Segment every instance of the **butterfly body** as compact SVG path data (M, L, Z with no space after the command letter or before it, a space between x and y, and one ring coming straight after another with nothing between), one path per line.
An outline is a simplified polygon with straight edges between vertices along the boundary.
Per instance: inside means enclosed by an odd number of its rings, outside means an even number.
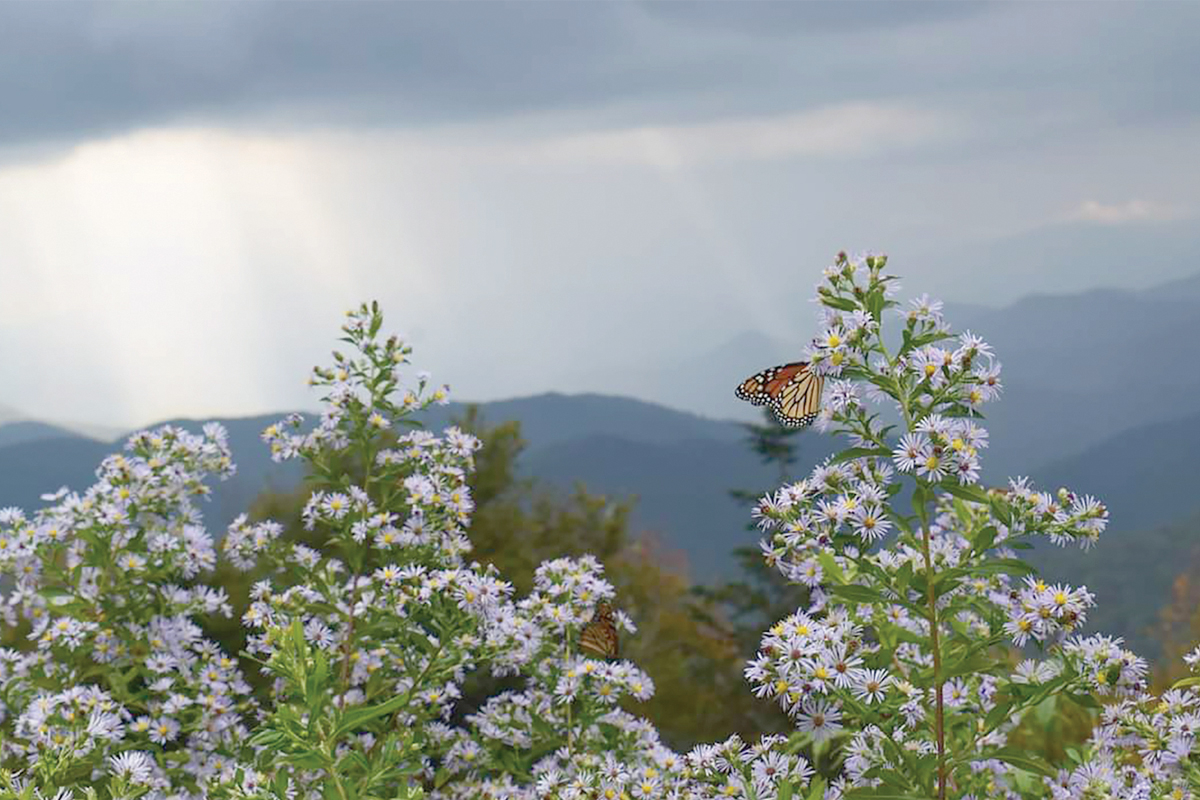
M735 396L756 405L768 405L781 425L787 427L801 427L811 424L819 414L824 378L812 372L808 362L794 362L764 369L736 386Z
M606 658L617 658L619 650L619 641L612 608L608 603L599 603L592 619L583 629L580 638L580 648L585 651Z

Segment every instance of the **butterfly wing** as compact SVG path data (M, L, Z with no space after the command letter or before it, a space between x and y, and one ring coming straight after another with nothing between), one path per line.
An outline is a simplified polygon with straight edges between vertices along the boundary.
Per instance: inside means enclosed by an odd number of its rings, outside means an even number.
M793 362L788 364L768 368L745 380L735 390L735 396L756 405L768 405L782 426L789 427L801 427L813 423L819 411L824 378L809 371L807 362Z
M775 397L771 407L779 423L786 427L801 427L811 424L816 418L819 412L824 378L805 369L795 374L783 387Z
M788 364L770 367L748 378L736 387L735 396L739 399L748 401L755 405L763 405L771 402L778 393L793 377L807 368L807 362L794 362Z
M593 618L585 627L581 633L580 644L581 649L595 654L605 658L616 658L619 650L619 641L611 607L607 604L601 604L597 609Z

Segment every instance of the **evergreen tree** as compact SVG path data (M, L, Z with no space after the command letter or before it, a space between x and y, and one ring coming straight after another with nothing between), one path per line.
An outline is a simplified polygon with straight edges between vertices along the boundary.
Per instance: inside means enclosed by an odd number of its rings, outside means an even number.
M776 622L807 604L807 589L788 581L776 568L768 566L757 544L734 548L732 554L741 571L741 578L714 587L698 586L692 592L701 601L694 610L699 619L711 625L718 624L710 615L717 608L728 618L732 637L739 652L747 658L758 650L763 632ZM743 423L747 446L759 456L762 462L777 468L777 479L774 487L756 492L743 489L730 489L730 497L748 508L758 501L764 494L794 480L792 469L798 457L795 438L803 429L781 427L768 409L764 409L764 423ZM778 732L790 731L791 727L781 709L759 700L752 713L760 730ZM758 539L762 532L750 521L745 527Z

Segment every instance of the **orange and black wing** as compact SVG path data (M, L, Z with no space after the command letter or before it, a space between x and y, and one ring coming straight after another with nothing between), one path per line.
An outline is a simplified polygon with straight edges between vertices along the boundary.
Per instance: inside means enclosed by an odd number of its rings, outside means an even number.
M769 368L749 378L736 388L735 395L756 405L768 405L782 426L789 427L802 427L812 423L819 412L824 378L809 371L807 362L794 362L789 364Z
M772 367L761 371L742 382L735 390L735 396L739 399L746 400L755 405L770 404L786 384L796 375L807 370L808 362L794 362L788 364Z
M619 649L619 642L612 609L607 603L602 603L597 607L594 617L584 628L581 634L580 643L581 649L605 658L617 658Z

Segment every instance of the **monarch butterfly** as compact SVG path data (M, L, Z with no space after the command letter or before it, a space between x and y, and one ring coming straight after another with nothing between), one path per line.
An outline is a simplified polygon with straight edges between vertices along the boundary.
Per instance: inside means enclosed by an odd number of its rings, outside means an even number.
M789 427L801 427L813 423L819 411L824 378L810 371L808 362L793 362L787 364L768 368L743 381L735 390L735 396L756 405L768 405L782 426Z
M619 649L619 641L612 608L608 603L601 602L597 607L593 618L582 630L580 641L580 649L594 653L604 658L617 658Z

